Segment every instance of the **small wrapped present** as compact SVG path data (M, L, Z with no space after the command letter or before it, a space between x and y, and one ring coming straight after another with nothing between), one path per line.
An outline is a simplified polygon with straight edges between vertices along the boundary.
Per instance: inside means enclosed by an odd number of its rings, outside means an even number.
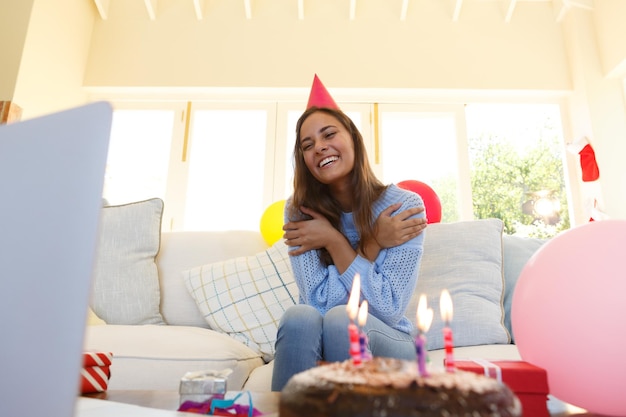
M184 401L203 402L215 397L222 399L227 390L227 381L228 377L232 372L231 368L218 371L212 370L188 372L181 379L179 388L180 400L181 405Z
M108 352L83 352L83 367L81 370L81 387L80 385L81 394L103 392L107 390L109 380L111 375L110 368L112 361L112 353Z
M467 359L463 360L456 360L455 365L457 369L483 374L497 379L507 385L516 395L520 399L524 416L543 417L549 417L549 412L547 408L547 398L549 391L547 377L547 373L544 369L524 361L512 361L500 360L489 361L482 359Z

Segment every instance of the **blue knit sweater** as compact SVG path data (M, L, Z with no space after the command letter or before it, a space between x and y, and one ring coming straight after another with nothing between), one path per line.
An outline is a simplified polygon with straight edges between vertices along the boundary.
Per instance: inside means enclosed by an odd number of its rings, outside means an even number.
M358 255L344 273L340 274L334 265L324 266L317 250L311 250L297 256L290 257L295 279L299 288L300 303L308 304L315 307L323 314L335 306L347 303L355 274L359 272L361 279L361 299L367 299L369 304L369 312L393 328L408 333L412 332L413 326L404 314L416 285L423 250L424 232L417 237L399 246L381 250L374 262ZM373 214L376 219L382 211L394 203L403 202L402 206L396 213L409 208L424 205L421 197L415 193L401 189L395 185L390 185L373 206ZM344 234L355 250L360 238L353 221L352 213L343 213L341 221ZM418 217L423 217L425 213L421 213ZM286 207L285 214L290 210Z

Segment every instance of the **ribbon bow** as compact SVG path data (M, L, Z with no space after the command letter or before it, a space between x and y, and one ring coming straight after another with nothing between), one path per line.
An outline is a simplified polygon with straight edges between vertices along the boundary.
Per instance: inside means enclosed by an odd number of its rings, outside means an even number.
M255 417L263 414L261 412L253 407L252 398L248 390L238 394L231 399L227 399L214 397L204 402L185 401L179 408L178 411L192 412L200 414L210 414L216 416ZM243 394L247 394L248 398L248 405L237 404L235 403Z

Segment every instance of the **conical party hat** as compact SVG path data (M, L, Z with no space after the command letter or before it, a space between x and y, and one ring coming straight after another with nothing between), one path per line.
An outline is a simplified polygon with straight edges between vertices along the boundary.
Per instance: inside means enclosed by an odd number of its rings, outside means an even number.
M307 109L314 107L324 107L328 108L339 109L339 107L332 98L329 93L316 74L315 74L307 105Z

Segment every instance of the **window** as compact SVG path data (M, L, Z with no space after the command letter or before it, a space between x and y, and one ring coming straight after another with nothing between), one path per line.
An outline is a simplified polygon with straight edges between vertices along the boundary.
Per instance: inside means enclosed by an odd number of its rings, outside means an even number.
M396 183L406 180L416 180L427 184L435 191L441 202L442 208L442 222L449 222L471 218L471 213L467 206L464 214L460 204L462 192L468 193L469 182L462 183L461 178L467 178L461 174L467 164L461 163L467 159L462 108L461 106L415 105L380 105L380 137L382 180L386 183Z
M268 115L265 110L194 110L189 149L189 160L187 190L185 199L184 230L207 230L258 229L260 218L249 214L262 212L264 205L264 174L265 169Z
M384 183L397 183L404 180L419 180L432 186L442 202L442 222L491 217L501 218L505 224L505 232L528 236L547 237L569 227L568 201L563 171L563 144L559 104L395 104L347 103L341 106L361 130L373 169ZM304 105L296 102L186 103L142 103L115 106L111 143L105 182L105 196L113 205L157 196L165 200L163 230L259 230L259 222L265 210L273 203L291 195L293 172L292 155L296 123Z
M119 109L114 112L105 179L104 198L111 204L121 204L156 197L165 198L170 150L175 112L171 110L159 110L143 109L139 110Z
M495 217L502 219L505 225L505 233L546 238L570 227L567 196L563 170L564 146L559 104L472 104L466 106L474 216L478 218Z

